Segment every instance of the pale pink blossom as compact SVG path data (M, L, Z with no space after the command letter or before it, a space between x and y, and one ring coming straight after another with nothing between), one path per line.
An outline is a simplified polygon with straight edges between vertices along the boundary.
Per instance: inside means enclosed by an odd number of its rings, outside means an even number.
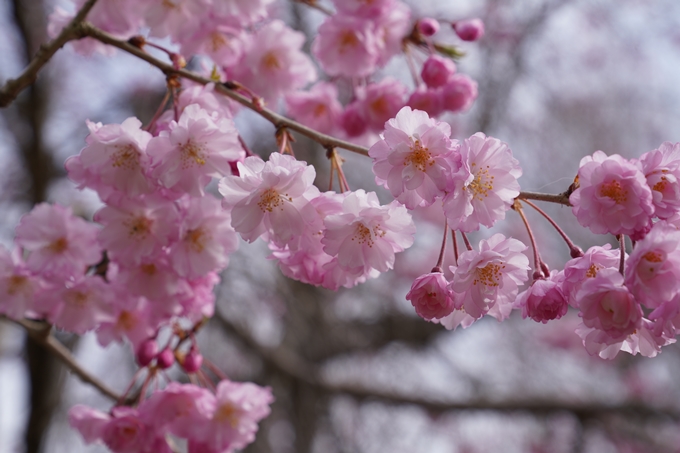
M447 287L449 282L447 281L442 272L433 272L423 275L415 279L409 292L406 297L414 307L418 315L427 320L444 318L450 314L455 309L455 304L451 290Z
M421 77L424 83L430 88L436 88L444 86L452 77L456 72L456 65L450 58L446 58L435 54L428 57L428 58L423 65L421 72Z
M178 122L170 122L170 130L163 132L149 142L148 151L153 163L152 175L157 177L163 186L177 193L187 193L193 196L203 196L205 187L213 177L221 177L231 173L230 161L239 161L246 155L238 139L238 133L232 120L227 118L219 118L214 114L210 114L195 103L185 108Z
M680 143L663 142L659 148L646 153L640 157L639 162L646 179L648 185L652 191L652 202L655 208L654 215L662 219L666 219L671 217L680 211Z
M86 139L87 144L81 151L79 155L70 157L65 164L70 179L79 184L79 188L88 187L98 192L101 198L105 200L110 197L112 190L118 191L129 197L136 197L143 194L151 193L154 189L154 183L149 179L150 159L146 152L146 146L152 137L150 133L141 130L141 121L134 117L130 117L120 124L113 124L103 125L99 123L86 122L91 134Z
M97 2L88 14L87 20L95 26L118 37L128 38L134 34L138 33L143 22L141 15L143 11L144 3L137 0L118 0L110 1ZM78 11L86 2L86 0L75 0L75 6Z
M591 156L586 156L581 160L578 173L579 186L570 196L572 211L581 225L598 234L633 234L647 227L654 212L651 189L647 185L645 176L638 166L617 155L607 156L603 151L597 151Z
M279 20L273 20L257 30L251 39L247 40L244 49L243 56L239 62L228 69L230 78L241 83L256 94L273 104L282 96L299 89L316 80L317 76L315 67L311 60L301 49L306 39L303 33L295 31Z
M441 87L442 106L445 110L453 112L464 112L470 108L478 96L478 89L477 82L472 79L468 76L464 74L453 74L447 83Z
M156 446L154 440L158 435L139 416L137 409L129 407L118 406L112 409L112 418L102 429L101 438L108 448L115 453L150 453L152 445ZM166 443L166 449L156 451L169 451Z
M486 136L480 132L465 140L460 149L462 166L457 174L452 177L453 186L443 200L444 211L449 223L450 228L468 232L478 230L481 225L492 227L496 221L504 219L506 211L510 209L521 188L516 180L522 175L522 170L507 144L495 138Z
M150 300L160 300L167 301L183 289L184 280L180 278L170 264L169 260L167 255L159 253L140 258L138 262L131 262L119 263L119 268L115 280L122 287L130 294L138 296L142 296Z
M144 2L146 5L144 16L146 23L150 30L150 36L159 38L163 38L169 36L174 42L180 42L200 27L206 11L206 2L203 0L165 0L159 1Z
M79 334L82 334L97 327L102 323L113 320L113 294L110 287L100 276L85 276L80 280L61 289L43 292L36 302L36 311L46 315L47 319L58 328Z
M338 128L341 114L342 114L342 106L338 100L338 94L336 85L328 82L319 82L312 87L306 92L299 91L291 93L286 96L286 102L288 115L292 118L311 128L323 133L330 134L335 133Z
M439 115L444 111L441 98L441 90L437 89L425 89L421 87L412 92L406 105L409 106L414 110L421 110L426 112L431 117L435 117Z
M465 329L474 323L478 318L473 317L466 313L466 311L462 308L458 309L454 309L448 316L438 320L436 319L431 320L434 322L438 322L448 330L455 330L458 326L462 326ZM453 297L459 297L458 295Z
M268 17L267 7L272 4L276 0L232 0L224 1L218 0L212 2L211 6L213 11L217 16L229 19L239 24L244 27L255 23Z
M642 311L640 306L633 296L623 284L625 278L615 269L602 269L592 278L583 283L576 297L579 301L580 315L585 326L602 331L613 338L624 337L632 333L639 327L642 316Z
M86 56L90 56L95 53L99 53L106 56L111 56L115 54L117 48L105 44L100 41L93 38L86 37L78 40L72 40L67 44L71 45L76 53ZM57 5L48 18L47 34L52 39L56 38L62 31L75 17L75 13L69 12ZM127 37L119 36L122 39Z
M222 270L228 263L228 255L238 249L238 236L231 226L231 217L228 212L221 209L220 202L211 195L207 194L203 197L198 199L191 198L186 200L180 214L181 218L179 240L171 246L169 251L171 263L178 275L188 278L196 278L204 275L209 272Z
M248 39L242 30L222 23L217 19L212 19L206 21L189 36L181 41L181 54L187 57L197 54L207 55L217 66L227 67L235 65L240 60L243 55L244 47L244 41Z
M657 222L644 239L636 243L635 248L626 262L625 275L625 284L639 302L648 308L654 309L673 298L680 290L680 231L664 222Z
M467 314L476 319L488 313L493 315L501 320L507 316L517 295L519 286L528 279L529 260L523 253L527 248L521 241L511 238L506 238L501 234L495 234L488 239L479 241L479 252L472 250L463 252L459 257L457 266L451 266L450 269L454 274L449 288L456 294L457 309L462 308Z
M395 254L404 250L412 245L415 226L410 215L403 206L395 202L385 206L381 206L375 193L358 190L347 195L343 202L343 210L341 214L329 215L324 220L325 229L322 241L326 253L332 256L337 256L339 265L345 270L367 272L374 269L382 273L393 267Z
M258 428L258 422L270 414L270 405L274 400L270 388L264 388L251 383L241 383L224 380L217 385L215 398L216 404L209 420L200 427L200 431L191 437L219 451L227 449L241 449L253 441Z
M526 319L528 317L537 322L547 323L549 321L560 318L566 314L569 306L567 298L562 290L561 284L564 277L563 273L558 273L554 270L548 279L539 279L533 282L531 286L517 296L514 307L522 310L522 317Z
M450 176L461 167L457 141L450 140L450 126L446 123L429 118L426 112L403 107L396 116L385 124L385 131L381 139L369 149L369 156L373 158L373 171L376 176L376 183L389 189L392 195L409 209L413 209L418 206L429 206L439 197L443 197L450 184Z
M98 342L105 347L113 341L122 342L126 337L130 342L135 350L142 341L147 339L154 334L156 325L152 325L150 306L145 298L132 296L126 293L124 288L117 288L114 299L111 304L111 318L100 323L96 333Z
M73 215L71 208L42 203L35 206L32 211L22 217L16 229L15 243L30 253L27 260L27 266L30 270L47 278L62 279L76 278L85 274L87 266L95 264L101 259L101 248L97 241L97 235L100 229L95 225Z
M305 231L307 222L314 218L314 208L309 204L309 200L318 194L318 189L312 185L316 174L313 167L297 160L292 156L273 153L267 162L256 156L246 158L244 162L238 164L239 176L227 176L220 181L219 190L224 197L223 206L231 210L232 226L247 242L252 242L264 234L268 234L268 238L282 248L300 238L300 233Z
M601 358L610 360L616 357L620 351L628 352L633 355L640 354L646 357L655 357L660 351L663 346L674 343L675 339L667 336L663 331L659 330L656 324L642 317L639 325L634 332L628 335L617 335L613 336L606 332L585 326L582 322L576 329L576 333L582 338L583 344L587 352L592 355L597 355Z
M164 247L177 237L179 228L177 209L173 203L163 199L153 198L129 200L119 206L106 206L97 212L93 218L104 226L99 234L99 240L106 249L110 258L126 263L140 263L142 258L153 256L161 252Z
M376 69L382 46L377 35L374 23L366 19L336 14L327 18L319 27L317 36L312 45L312 52L321 65L322 69L330 76L365 77L373 73Z
M392 0L332 0L339 14L347 15L360 16L372 18L381 13L388 7L393 5Z
M402 52L403 40L408 36L412 29L411 16L411 9L403 2L399 0L388 0L382 9L380 14L371 17L375 25L376 34L380 45L380 51L377 62L378 67L384 67L392 57Z
M36 297L42 290L46 289L46 285L41 278L34 275L27 267L22 259L20 250L16 249L12 252L8 251L4 246L0 245L0 313L12 319L20 319L26 316L33 308Z
M69 411L68 416L69 424L80 433L86 443L90 444L99 440L102 436L103 429L111 419L110 415L84 405L79 404L72 407Z
M390 77L386 77L379 82L370 84L358 91L357 96L365 106L365 113L369 128L376 130L382 130L389 119L394 117L400 110L404 106L408 89L402 83Z
M210 272L202 276L188 281L184 287L184 291L178 294L178 301L182 308L179 315L187 318L194 323L213 316L215 307L215 285L220 282L220 276L215 272Z

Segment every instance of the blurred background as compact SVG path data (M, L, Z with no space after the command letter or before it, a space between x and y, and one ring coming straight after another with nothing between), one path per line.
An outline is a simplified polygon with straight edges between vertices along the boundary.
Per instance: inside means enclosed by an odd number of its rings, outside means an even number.
M622 353L611 362L587 355L573 329L578 322L575 312L544 326L514 314L502 324L490 318L452 332L418 318L404 297L415 277L430 270L436 261L443 221L433 210L416 212L418 232L415 246L398 257L395 270L356 288L332 292L285 279L271 261L265 243L245 244L233 255L219 287L216 316L198 337L204 354L234 379L272 386L276 401L248 452L304 453L311 452L426 452L430 453L518 452L680 452L680 349L672 344L653 360ZM478 81L480 97L468 113L442 117L451 123L455 138L463 139L479 130L507 142L523 167L522 190L560 193L573 181L581 158L599 149L632 158L659 146L664 141L680 142L680 2L673 0L411 0L413 17L432 17L445 21L481 16L487 35L477 43L460 43L445 23L435 39L458 44L467 54L458 67ZM8 108L0 110L0 240L9 246L18 217L43 200L70 205L88 219L100 205L95 194L75 191L62 169L65 158L81 151L86 134L85 119L103 123L120 122L132 115L148 122L165 92L164 77L159 71L128 55L81 57L67 47L54 57L34 85ZM110 402L68 373L62 365L23 334L22 329L0 317L0 452L107 452L103 446L85 446L77 433L69 429L65 414L78 402L108 411ZM51 0L4 0L0 2L0 82L17 75L46 38L46 17L58 3ZM100 347L93 336L58 335L87 369L121 392L137 368L127 346ZM237 117L237 124L250 148L263 157L276 150L273 126L246 110ZM281 0L273 13L311 38L323 15L303 4ZM528 213L549 266L559 268L568 258L568 249L540 217ZM606 240L579 228L567 207L545 206L583 249ZM376 190L368 159L344 153L350 187ZM323 149L298 136L296 156L316 165L320 187L328 184L328 166ZM527 241L518 218L511 214L496 230ZM412 85L404 60L397 57L382 71ZM492 234L492 230L472 235L473 243Z

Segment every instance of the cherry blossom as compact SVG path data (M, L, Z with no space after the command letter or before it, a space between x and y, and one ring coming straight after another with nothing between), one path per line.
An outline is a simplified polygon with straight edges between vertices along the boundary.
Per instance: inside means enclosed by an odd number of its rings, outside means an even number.
M412 285L410 290L406 297L414 307L418 315L427 320L444 318L454 310L455 306L453 295L448 287L448 282L442 272L432 272L421 276L417 278Z

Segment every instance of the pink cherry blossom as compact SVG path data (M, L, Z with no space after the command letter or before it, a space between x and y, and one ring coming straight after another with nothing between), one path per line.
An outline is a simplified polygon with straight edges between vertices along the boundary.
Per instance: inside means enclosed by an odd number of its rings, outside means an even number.
M603 246L595 246L588 249L582 257L575 258L567 262L564 267L564 279L562 283L562 289L569 300L569 304L575 308L579 308L579 302L576 295L584 282L588 279L596 276L598 272L604 269L613 269L618 270L620 258L620 249L612 250L610 243Z
M212 177L220 177L231 173L230 162L241 160L245 154L238 139L238 134L232 120L211 115L195 103L185 108L178 122L171 122L169 131L161 132L160 136L152 138L148 146L148 151L152 159L154 168L151 173L158 178L163 186L177 193L187 193L193 196L203 196L205 186L210 182Z
M382 130L389 119L394 117L404 105L407 93L407 88L401 83L391 77L387 77L377 83L371 83L363 89L357 94L365 106L365 113L369 128L376 130Z
M220 17L230 19L243 26L247 26L255 23L267 17L268 16L267 7L272 4L276 0L231 0L227 1L213 1L211 6L215 14Z
M84 405L79 404L74 406L70 409L68 414L69 424L79 432L87 444L95 442L102 437L103 429L111 419L110 415Z
M402 203L409 209L413 209L417 206L430 206L439 197L443 197L450 183L450 176L460 168L460 156L457 151L458 143L449 139L450 127L447 123L439 122L428 117L427 113L417 110L413 111L410 107L403 107L395 117L386 123L383 138L369 149L369 154L373 159L373 171L376 176L376 183L389 189L395 199Z
M677 246L680 242L680 231L664 222L657 222L643 240L637 242L633 251L626 262L625 277L625 284L639 302L648 308L654 309L675 296L680 290L680 251Z
M680 143L673 144L669 142L663 142L659 148L644 154L640 157L639 162L646 179L648 185L652 191L652 202L655 208L654 215L662 219L666 219L671 217L680 211Z
M384 67L392 57L402 52L403 40L412 31L411 10L404 2L397 0L387 0L380 13L372 16L371 17L375 25L376 34L380 45L380 50L377 62L378 67ZM370 3L376 0L369 0Z
M20 319L27 315L28 311L33 309L34 304L37 294L41 292L46 286L42 279L30 272L21 257L20 249L16 249L10 253L5 247L0 245L0 313L14 319Z
M325 229L322 241L325 253L338 258L338 265L345 270L367 272L374 269L382 273L393 267L395 254L404 250L412 245L415 226L410 215L404 207L394 202L385 206L381 206L375 193L358 190L347 195L343 202L343 210L341 214L327 216L324 220Z
M30 270L47 278L62 279L76 278L83 275L87 266L95 264L101 259L101 250L96 238L99 231L97 226L73 215L71 208L42 203L35 206L32 211L22 217L16 229L15 243L30 253L27 260L27 266Z
M124 289L118 288L115 293L115 298L111 304L111 318L103 321L98 325L96 334L98 342L105 347L113 341L122 342L126 337L130 342L134 349L143 341L147 339L154 334L156 325L153 325L149 302L144 298L131 296L124 291Z
M647 185L645 176L638 166L617 155L607 156L603 151L597 151L591 156L586 156L581 160L578 175L579 188L570 195L572 211L581 225L589 228L596 234L632 234L647 228L654 210L651 191Z
M219 19L214 18L205 22L189 36L181 41L181 54L188 57L192 55L199 54L208 55L217 66L227 67L235 65L243 57L245 35L240 29L223 24Z
M528 317L537 322L547 323L548 321L560 318L566 314L569 306L568 301L561 287L561 280L564 278L563 273L558 273L554 270L549 279L539 279L533 282L529 288L518 295L514 306L521 309L523 319Z
M228 212L221 209L220 202L208 194L200 199L187 199L181 214L182 219L179 236L179 240L172 245L169 252L173 267L180 276L188 278L194 278L202 276L211 271L224 269L228 262L228 255L236 250L238 246L238 237L231 225L231 218Z
M446 84L441 87L442 105L444 109L453 112L464 112L470 108L478 96L478 89L477 82L473 80L468 76L464 74L453 74Z
M393 5L393 2L389 0L332 0L339 14L347 15L360 16L371 18L380 13L388 7Z
M112 189L121 192L126 196L133 197L150 193L154 190L154 184L148 177L151 162L146 152L146 146L153 136L149 133L140 129L142 124L137 118L131 117L119 124L87 123L90 133L86 140L87 145L81 151L80 155L70 157L65 163L70 179L79 184L79 188L88 187L97 191L102 199L106 200L111 194Z
M358 137L364 134L368 128L368 124L366 106L363 102L357 100L347 105L341 116L340 121L343 130L347 135L349 137Z
M436 55L430 55L423 65L421 72L421 77L424 83L430 88L437 88L445 85L456 72L456 65L451 59Z
M308 201L319 193L313 185L315 168L290 156L273 152L266 163L256 156L246 158L244 162L238 164L239 176L227 176L220 181L219 189L224 198L222 206L231 210L233 227L246 241L251 242L266 233L273 242L282 247L300 238L300 233L306 231L306 223L314 218L313 208Z
M312 52L321 65L322 69L330 76L365 77L373 73L376 69L381 50L381 45L377 36L374 23L367 19L336 14L327 18L318 29L318 34L312 45Z
M520 187L517 181L522 173L519 163L513 156L507 144L493 137L487 137L481 133L476 133L463 143L460 150L463 165L458 173L452 178L453 186L443 200L444 211L451 228L467 232L478 230L480 224L491 228L497 220L505 219L505 213L512 205L519 192Z
M152 256L161 252L163 247L167 245L178 236L178 215L175 205L165 199L147 198L134 201L127 201L119 206L106 206L95 214L94 219L104 226L98 237L111 258L126 263L139 263L142 258Z
M299 89L310 83L315 81L317 77L315 67L310 59L302 50L305 39L304 34L293 30L280 20L273 20L257 30L251 39L246 42L241 60L235 65L227 69L231 78L243 84L258 95L273 104L282 96Z
M448 282L442 272L432 272L418 277L413 283L409 292L406 297L414 307L418 315L427 320L444 318L454 310L454 304L453 295L448 287Z
M289 116L305 125L323 133L332 134L337 130L340 117L342 113L342 106L338 100L338 92L336 86L328 82L319 82L312 87L309 91L305 92L300 91L288 94L286 98L287 109Z
M71 40L69 43L73 48L75 52L84 56L90 56L97 53L107 56L111 56L115 54L117 48L105 44L93 38L85 38L78 40ZM67 11L60 6L56 6L53 12L49 15L48 19L47 34L52 39L56 38L62 31L75 17L75 13ZM127 38L122 36L120 38Z
M576 297L579 301L580 315L585 326L599 330L614 338L627 336L635 331L639 327L642 316L642 311L639 305L635 300L633 296L623 284L624 277L615 269L603 269L598 272L596 276L583 283Z
M479 244L479 252L472 250L463 252L458 259L458 266L451 266L450 270L455 273L449 287L456 294L457 308L463 308L466 313L475 319L489 313L501 319L507 317L518 292L519 286L527 280L529 267L529 260L522 252L528 248L521 242L512 238L508 238L498 233L485 240L481 240Z
M163 38L169 36L174 42L180 42L199 28L206 10L204 2L200 0L167 0L160 2L144 2L148 5L145 10L144 17L146 23L150 30L150 36L159 38Z
M210 420L201 427L200 434L191 436L220 452L226 449L241 449L253 441L258 428L257 423L262 419L269 415L270 411L269 405L274 401L270 388L264 388L251 383L241 383L224 380L218 384L215 397L216 401Z
M412 92L406 105L409 106L414 110L421 110L426 112L431 117L435 117L439 115L444 111L441 99L441 90L435 89L425 89L421 87Z

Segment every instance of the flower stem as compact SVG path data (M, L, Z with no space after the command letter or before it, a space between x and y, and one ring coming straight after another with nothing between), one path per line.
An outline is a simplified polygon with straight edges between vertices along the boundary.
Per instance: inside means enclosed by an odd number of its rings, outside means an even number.
M537 245L535 239L535 237L521 205L520 201L516 200L513 205L513 209L519 214L524 224L530 239L531 245L533 250L534 266L534 275L540 278L541 276L545 277L541 259L540 258Z
M448 233L448 222L445 218L444 232L441 246L439 255L436 266L432 270L431 272L439 272L443 273L442 267L445 254L446 245Z
M583 250L575 244L551 217L544 211L532 202L523 198L522 201L530 206L542 215L557 231L567 244L570 250L570 256L573 258L577 258L583 256Z

